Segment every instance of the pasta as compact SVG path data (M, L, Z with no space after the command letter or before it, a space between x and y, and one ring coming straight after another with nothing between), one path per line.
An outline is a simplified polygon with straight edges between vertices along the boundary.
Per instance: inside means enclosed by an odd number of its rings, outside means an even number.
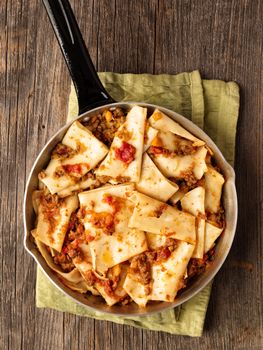
M156 109L147 120L147 109L139 106L134 106L128 113L118 108L105 111L98 116L99 125L94 117L82 124L77 120L70 126L61 142L54 148L48 166L39 173L39 187L33 194L33 205L36 215L36 223L32 236L39 251L49 267L67 287L78 292L102 297L107 305L135 303L140 307L145 307L149 301L160 301L173 302L179 292L187 287L192 278L211 265L217 238L224 232L225 223L221 197L225 180L219 169L215 166L211 151L204 142L193 135L162 112Z

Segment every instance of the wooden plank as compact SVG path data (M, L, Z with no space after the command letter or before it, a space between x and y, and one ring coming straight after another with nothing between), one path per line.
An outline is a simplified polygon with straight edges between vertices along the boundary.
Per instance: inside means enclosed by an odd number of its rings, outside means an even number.
M239 223L236 238L229 257L214 282L212 296L208 310L204 335L200 340L137 329L48 310L36 310L35 305L35 262L23 249L22 202L26 177L37 154L47 140L65 121L67 96L69 92L69 76L43 7L40 1L3 0L0 4L0 127L1 180L0 223L1 298L0 337L1 349L98 349L102 348L145 349L259 349L263 347L262 292L263 262L262 241L262 116L263 112L262 89L263 72L262 68L263 46L262 42L263 3L259 0L198 1L118 0L113 1L77 0L71 1L96 67L102 71L144 73L175 73L198 68L204 77L237 81L241 87L241 106L238 130L236 159L237 185L239 196Z

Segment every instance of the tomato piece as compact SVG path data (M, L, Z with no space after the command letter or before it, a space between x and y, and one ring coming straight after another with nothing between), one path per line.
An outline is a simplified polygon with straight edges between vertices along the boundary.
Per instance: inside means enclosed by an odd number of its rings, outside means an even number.
M135 158L136 148L132 145L126 142L123 142L120 148L115 149L115 154L116 158L120 160L126 164L130 164Z

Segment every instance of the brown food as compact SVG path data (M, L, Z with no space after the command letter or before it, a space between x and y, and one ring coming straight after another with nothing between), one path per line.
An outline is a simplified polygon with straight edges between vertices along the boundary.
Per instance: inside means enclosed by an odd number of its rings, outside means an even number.
M87 283L89 286L93 286L97 281L98 283L98 278L96 277L92 271L87 271L85 274L85 279Z
M176 142L174 151L169 150L163 147L162 148L162 143L161 139L157 136L153 141L151 146L149 149L149 153L155 155L162 154L167 157L182 156L192 155L192 154L196 152L197 148L193 146L192 142L182 139L181 140L178 136L178 142Z
M146 285L150 283L151 281L151 265L146 254L144 253L141 254L136 256L132 259L130 267L130 271L138 277L138 279L141 283Z
M167 209L168 205L164 203L162 204L153 212L153 216L159 218L166 209Z
M198 259L194 258L190 259L190 261L187 267L187 273L188 277L187 278L186 285L192 278L197 276L204 272L209 265L211 264L214 259L215 251L213 247L211 250L204 255L203 259Z
M42 194L40 197L40 203L42 207L42 213L44 217L44 219L48 224L49 228L47 233L50 237L50 240L52 240L51 234L54 230L56 226L60 219L60 212L59 207L60 209L62 202L63 204L63 199L60 199L56 194L52 194L48 193L50 194Z
M172 181L175 183L179 186L180 191L186 193L195 188L200 186L203 187L204 187L205 181L204 177L199 180L195 179L194 176L193 176L188 177L187 175L185 179L179 179L171 177L171 178L168 179Z
M61 143L58 143L54 149L51 155L51 158L54 159L58 159L58 158L62 159L66 159L71 157L76 154L76 151L73 149Z
M220 228L224 227L225 217L225 213L223 208L221 207L217 213L214 213L206 212L207 220L211 222L216 226Z
M71 258L66 254L62 252L55 255L54 258L54 262L61 267L63 271L68 272L73 271L71 270L75 267L73 263Z
M114 221L114 217L111 213L105 212L92 212L91 218L90 220L91 224L97 228L102 229L105 234L110 235L114 232L115 228Z
M83 122L83 125L89 129L98 139L104 143L109 147L112 142L116 132L121 125L125 122L126 117L124 112L121 108L117 107L116 109L112 110L106 110L102 113L92 117L89 121Z
M156 263L160 263L168 259L173 251L177 248L177 241L169 237L166 241L165 245L161 247L156 250L149 250L145 252L134 257L131 262L130 269L131 272L136 275L139 281L140 282L145 285L149 285L152 279L151 272L151 268L152 264ZM150 294L150 289L149 292Z
M181 142L176 145L177 147L176 151L174 152L179 156L185 156L190 155L196 152L197 148L193 146L192 142L186 141L182 141L184 142Z

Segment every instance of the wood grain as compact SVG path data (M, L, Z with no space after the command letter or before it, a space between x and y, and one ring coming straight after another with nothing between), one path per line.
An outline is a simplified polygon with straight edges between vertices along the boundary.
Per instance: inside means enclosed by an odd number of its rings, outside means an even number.
M0 84L1 223L0 248L1 273L0 349L193 349L261 349L263 345L262 279L263 275L262 226L262 168L263 60L263 2L259 0L192 0L165 0L114 0L76 0L71 2L96 68L101 71L144 73L175 73L199 68L203 77L238 81L241 88L241 104L237 138L236 165L238 195L239 199L239 220L236 238L229 257L214 282L212 296L207 315L204 334L201 339L168 335L61 313L51 310L40 310L35 308L35 264L23 248L22 202L26 179L35 158L46 141L65 122L70 80L65 65L41 2L36 0L1 0L0 5Z

